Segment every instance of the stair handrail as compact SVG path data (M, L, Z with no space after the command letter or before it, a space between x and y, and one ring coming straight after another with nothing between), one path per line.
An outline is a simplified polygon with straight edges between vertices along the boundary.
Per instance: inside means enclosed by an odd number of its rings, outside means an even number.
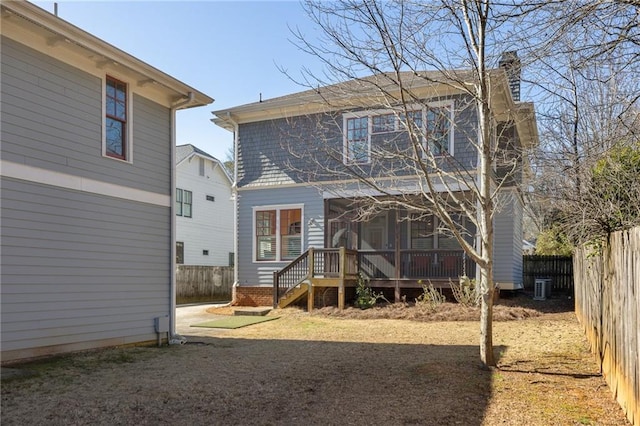
M281 294L282 294L306 280L311 276L313 269L313 246L293 260L281 270L273 272L273 305L275 309L278 305ZM301 263L307 260L307 265L305 273L303 275L299 275L283 285L283 282L282 278L301 264Z

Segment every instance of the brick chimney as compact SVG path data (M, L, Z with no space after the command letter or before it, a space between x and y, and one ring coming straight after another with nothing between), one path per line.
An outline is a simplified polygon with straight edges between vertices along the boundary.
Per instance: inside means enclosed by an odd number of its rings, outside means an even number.
M507 51L502 54L499 62L499 66L505 68L509 82L510 89L512 94L513 100L517 102L520 101L520 91L521 69L521 64L516 51Z

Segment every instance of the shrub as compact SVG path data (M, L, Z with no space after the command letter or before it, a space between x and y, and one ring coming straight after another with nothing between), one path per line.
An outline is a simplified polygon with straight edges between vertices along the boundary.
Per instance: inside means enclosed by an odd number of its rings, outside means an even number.
M447 300L443 293L439 290L434 288L430 282L429 285L422 285L423 293L419 297L415 299L416 306L430 311L434 311Z
M481 295L477 286L476 285L476 280L463 275L457 284L450 280L451 290L456 301L461 305L469 307L476 307L480 305Z
M355 306L361 309L368 309L374 306L380 300L384 300L388 302L386 298L383 295L383 293L375 293L372 288L368 286L368 279L361 274L359 274L356 289L356 297Z

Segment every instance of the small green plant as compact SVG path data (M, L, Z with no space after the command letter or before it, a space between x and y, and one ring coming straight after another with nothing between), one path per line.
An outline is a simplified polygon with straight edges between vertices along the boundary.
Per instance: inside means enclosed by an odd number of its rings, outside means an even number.
M461 305L468 307L476 307L480 305L481 295L476 285L476 280L465 276L461 276L457 284L450 280L450 284L453 295L456 301Z
M369 280L361 274L359 274L356 289L356 297L355 306L361 309L368 309L374 306L379 300L383 300L388 301L383 295L383 293L375 293L372 288L368 286Z
M423 293L419 297L415 299L416 306L425 309L429 311L435 311L439 305L445 303L446 299L445 295L439 290L434 288L430 282L428 285L422 285ZM422 284L422 280L419 280L418 283Z

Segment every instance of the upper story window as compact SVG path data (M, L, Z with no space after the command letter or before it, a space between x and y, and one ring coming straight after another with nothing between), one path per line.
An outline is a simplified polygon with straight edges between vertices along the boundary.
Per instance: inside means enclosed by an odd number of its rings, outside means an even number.
M128 160L128 155L127 130L128 124L128 99L127 84L112 77L106 76L105 103L105 153L107 156L123 160Z
M440 156L447 153L453 156L453 133L452 129L453 115L453 104L436 104L427 108L425 114L425 136L428 150L435 156Z
M255 209L254 218L254 235L255 259L259 261L274 261L293 260L302 253L302 209L285 206L265 209Z
M370 155L370 142L368 125L369 121L367 116L359 117L349 117L345 118L345 126L346 130L345 135L344 160L345 164L364 164L369 163Z
M192 216L192 192L190 191L177 188L176 191L176 215L191 218Z
M453 155L453 101L445 101L441 102L430 103L424 108L417 105L405 113L397 110L377 110L344 114L344 142L343 159L345 164L367 164L371 162L371 136L380 134L411 130L423 136L427 151L436 156L440 156L446 153Z
M396 131L396 119L395 114L391 113L375 115L371 117L372 121L372 125L371 134L380 133L391 132Z

